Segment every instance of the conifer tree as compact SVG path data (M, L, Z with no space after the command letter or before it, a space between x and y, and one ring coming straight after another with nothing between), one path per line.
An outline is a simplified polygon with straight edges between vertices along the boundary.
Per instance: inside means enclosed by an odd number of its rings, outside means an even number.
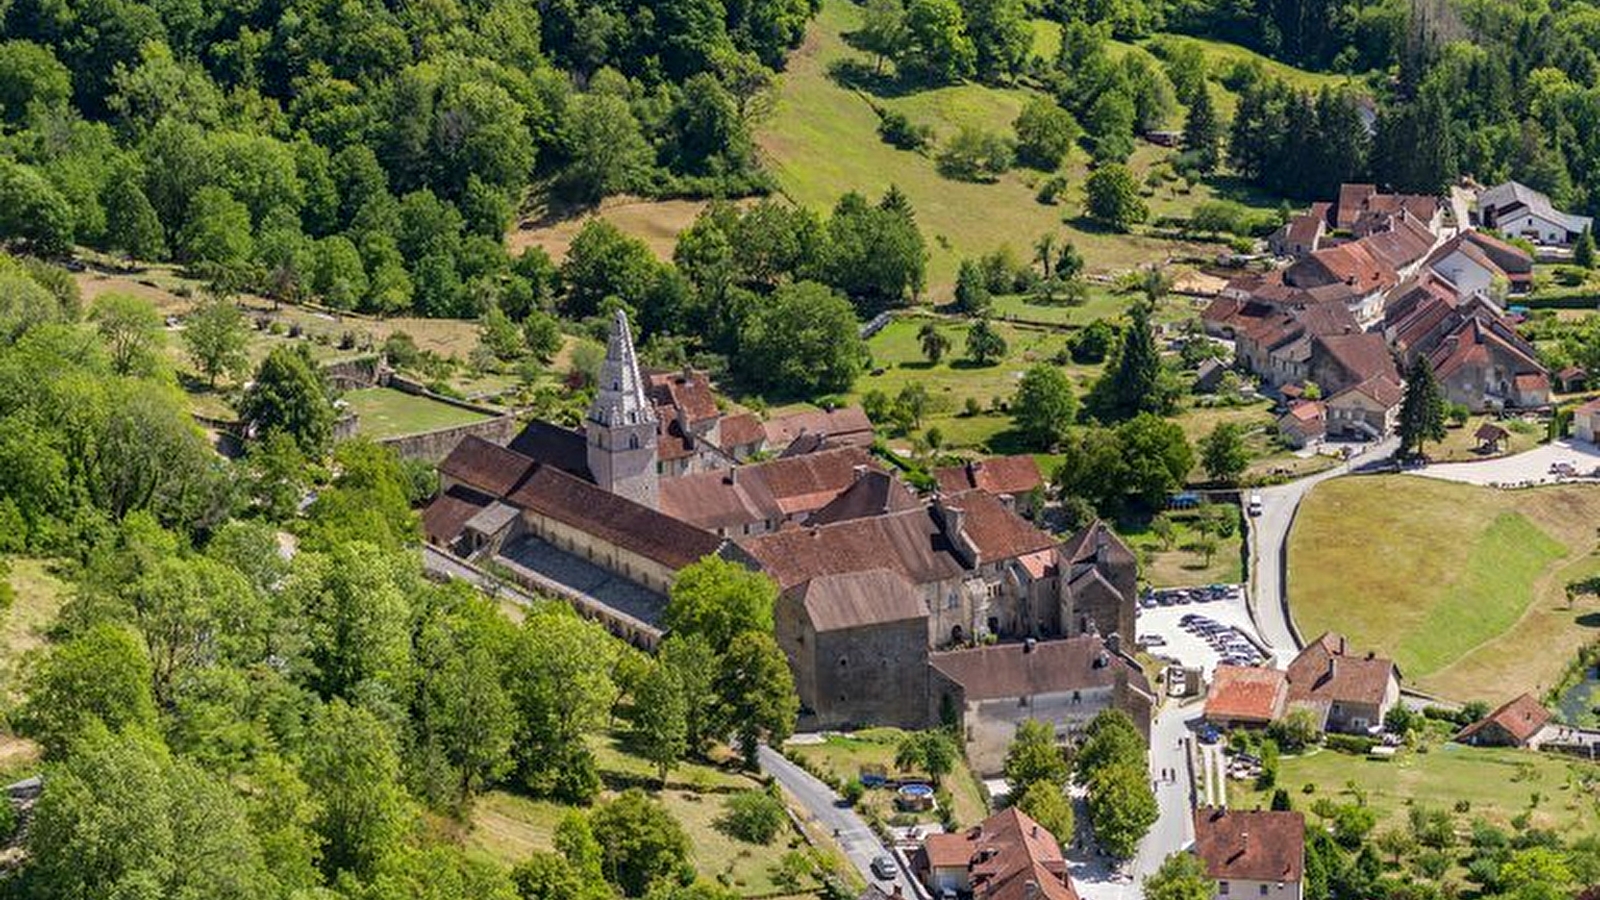
M1425 357L1419 356L1408 370L1399 423L1400 451L1401 456L1421 456L1424 441L1438 441L1443 439L1445 426L1445 399L1431 365Z
M1207 86L1201 85L1189 107L1183 135L1185 149L1194 154L1201 172L1208 174L1216 169L1220 161L1220 147L1223 134L1223 126L1219 120Z

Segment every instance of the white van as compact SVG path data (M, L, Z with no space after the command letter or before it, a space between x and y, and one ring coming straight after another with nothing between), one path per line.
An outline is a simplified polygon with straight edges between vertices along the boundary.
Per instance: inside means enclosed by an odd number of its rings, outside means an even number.
M1254 517L1261 515L1263 508L1263 501L1260 493L1251 493L1248 500L1247 510L1249 515Z

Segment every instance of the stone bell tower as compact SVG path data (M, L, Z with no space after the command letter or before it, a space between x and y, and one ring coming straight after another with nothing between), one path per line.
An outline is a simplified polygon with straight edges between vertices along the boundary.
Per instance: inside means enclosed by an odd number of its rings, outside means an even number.
M657 418L646 392L636 357L626 313L619 308L615 313L595 398L586 416L587 462L595 481L601 488L652 508L658 508L659 478L657 467Z

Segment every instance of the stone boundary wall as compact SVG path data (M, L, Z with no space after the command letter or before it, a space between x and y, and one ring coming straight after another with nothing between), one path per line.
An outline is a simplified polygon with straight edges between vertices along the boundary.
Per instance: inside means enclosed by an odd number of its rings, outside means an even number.
M501 414L493 418L478 422L426 432L383 439L378 443L394 449L402 459L411 460L415 459L435 463L442 461L463 440L470 435L479 437L501 446L508 444L521 428L521 421L514 414Z

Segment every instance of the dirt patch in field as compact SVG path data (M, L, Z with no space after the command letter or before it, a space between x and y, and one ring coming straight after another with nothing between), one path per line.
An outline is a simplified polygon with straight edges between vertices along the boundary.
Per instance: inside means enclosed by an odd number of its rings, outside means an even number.
M573 240L581 229L590 219L598 217L607 220L626 233L644 240L658 259L670 260L679 234L691 224L709 202L704 200L651 200L637 197L619 196L604 201L599 207L569 213L549 212L523 219L507 237L508 250L513 256L532 246L542 247L555 261L563 260Z

